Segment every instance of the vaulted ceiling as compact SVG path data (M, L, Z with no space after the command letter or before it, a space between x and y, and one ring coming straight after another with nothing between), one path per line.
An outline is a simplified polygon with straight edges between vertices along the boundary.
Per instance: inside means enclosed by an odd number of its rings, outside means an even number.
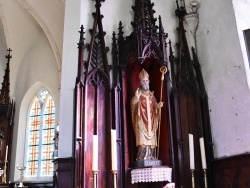
M7 53L7 47L12 49L11 70L11 75L17 75L19 69L28 51L36 44L36 40L40 35L44 35L47 39L50 45L52 50L55 57L55 62L57 65L59 72L61 68L62 50L63 37L64 9L64 0L0 0L0 69L0 83L2 80L2 76L6 65L6 61L5 56Z

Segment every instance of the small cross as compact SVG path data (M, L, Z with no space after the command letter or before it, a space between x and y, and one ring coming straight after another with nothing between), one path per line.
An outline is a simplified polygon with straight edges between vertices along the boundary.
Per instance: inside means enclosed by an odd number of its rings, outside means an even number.
M9 52L7 56L6 54L6 58L9 59L13 57L11 56L10 53L12 50L9 48L7 51Z
M9 48L7 51L9 52L10 55L10 52L13 51Z

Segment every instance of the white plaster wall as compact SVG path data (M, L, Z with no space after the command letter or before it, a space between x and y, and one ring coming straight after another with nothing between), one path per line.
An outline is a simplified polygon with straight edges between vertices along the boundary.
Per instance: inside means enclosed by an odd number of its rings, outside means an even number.
M20 66L16 77L17 77L14 94L16 103L16 107L15 124L14 128L13 135L18 135L13 137L13 142L11 164L10 181L18 180L20 173L16 170L15 166L18 164L24 164L24 151L25 142L27 110L28 110L29 104L35 93L42 87L48 90L55 100L55 106L59 111L59 79L57 66L55 60L55 58L50 45L46 37L42 31L37 35L30 49L26 54Z
M5 71L4 71L6 68L7 59L5 57L7 54L7 47L6 40L4 35L3 28L2 20L0 20L0 45L1 43L0 48L0 83L2 83L4 74Z
M65 2L65 11L64 30L63 43L62 66L61 82L60 103L60 114L59 125L60 129L59 140L60 140L59 145L59 151L58 153L59 157L72 157L73 131L73 109L74 87L77 70L77 66L78 52L77 44L79 41L79 35L78 31L80 30L81 20L81 16L82 0L69 0Z
M198 54L202 67L206 88L208 93L210 110L211 125L214 144L215 157L218 158L244 153L250 150L250 130L250 112L249 108L250 102L250 95L247 81L245 68L240 45L233 8L232 1L218 0L211 0L209 1L201 1L199 12L200 19L197 34L197 40Z

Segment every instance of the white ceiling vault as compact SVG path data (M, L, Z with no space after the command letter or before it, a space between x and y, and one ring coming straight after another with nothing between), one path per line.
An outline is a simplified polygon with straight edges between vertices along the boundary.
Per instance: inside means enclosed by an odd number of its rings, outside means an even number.
M16 80L15 74L16 76L18 74L18 70L22 64L24 60L25 56L32 47L36 42L36 40L39 36L44 35L48 41L55 58L55 62L57 67L59 76L61 71L62 54L63 36L64 10L64 0L0 0L0 69L0 82L2 82L2 77L4 70L6 66L6 61L5 56L7 53L7 47L12 49L11 70L11 75L12 81Z

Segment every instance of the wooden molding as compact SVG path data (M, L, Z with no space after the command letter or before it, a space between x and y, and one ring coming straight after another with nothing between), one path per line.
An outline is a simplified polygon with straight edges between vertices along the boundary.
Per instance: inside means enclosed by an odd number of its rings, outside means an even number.
M250 179L250 153L245 153L247 154L243 154L224 158L214 160L213 163L213 168L215 183L215 187L233 187L237 188L244 187L249 187Z

